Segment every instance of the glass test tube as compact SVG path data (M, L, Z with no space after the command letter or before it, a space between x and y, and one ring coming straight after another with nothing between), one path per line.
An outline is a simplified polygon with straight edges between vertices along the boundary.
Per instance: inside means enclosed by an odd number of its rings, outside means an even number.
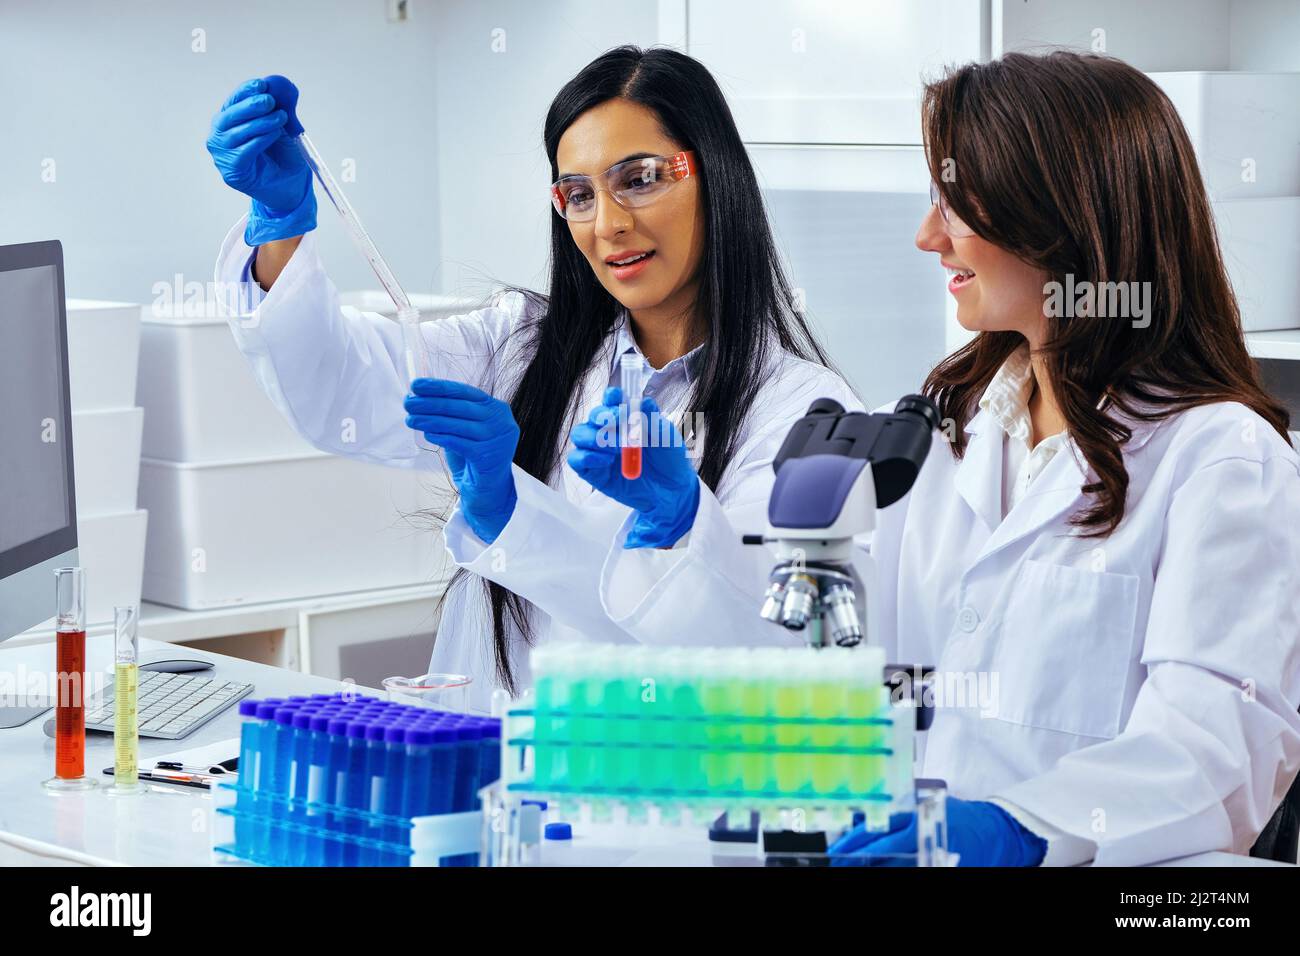
M118 794L133 794L145 791L138 778L138 606L119 606L114 608L115 626L115 713L114 746L115 756L113 781L110 792Z
M637 354L623 355L620 361L621 387L623 398L624 432L622 436L621 461L621 475L629 480L639 479L642 469L642 452L645 430L645 416L640 407L644 394L644 360Z
M85 581L83 568L56 568L56 665L54 694L56 711L55 776L44 782L44 786L53 790L79 790L93 788L96 784L85 776L85 729L86 665L85 632Z

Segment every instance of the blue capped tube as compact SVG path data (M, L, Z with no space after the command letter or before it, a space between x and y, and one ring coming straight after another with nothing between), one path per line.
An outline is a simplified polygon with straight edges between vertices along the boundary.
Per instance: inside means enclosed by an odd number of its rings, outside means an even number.
M292 717L292 751L290 767L291 783L287 819L295 826L289 831L286 852L288 865L302 865L305 854L305 841L303 831L299 828L306 823L312 740L311 725L315 710L305 701Z
M348 742L347 731L350 721L346 716L336 716L331 718L327 726L328 739L326 792L328 803L335 807L343 807L346 782ZM336 839L328 839L323 848L323 866L342 866L342 842ZM328 815L328 831L339 832L344 828L345 818L343 813L331 810Z
M366 734L370 723L364 719L354 719L347 724L347 743L343 806L349 810L364 812L369 806L368 752ZM364 836L365 825L359 813L354 812L346 815L345 833L352 837ZM359 845L353 841L346 841L343 848L343 866L357 866L360 861Z
M257 717L259 702L244 700L239 703L239 713L243 719L240 738L240 752L238 766L238 788L236 796L235 843L240 852L251 853L262 819L257 811L258 779L265 729L267 721Z
M485 720L482 725L483 734L480 753L480 770L478 788L486 787L497 780L500 776L501 756L501 724L499 720Z
M293 722L298 710L298 702L286 701L284 705L277 707L274 716L274 748L271 766L271 784L274 801L275 815L271 823L267 847L268 856L273 863L283 861L288 848L288 838L290 831L284 824L291 821L293 798L293 779L292 766L294 754L294 737Z

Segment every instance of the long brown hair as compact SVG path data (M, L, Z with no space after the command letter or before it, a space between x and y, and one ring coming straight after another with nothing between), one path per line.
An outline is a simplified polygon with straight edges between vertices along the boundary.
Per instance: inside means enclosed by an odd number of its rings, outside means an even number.
M1290 419L1285 407L1262 389L1257 369L1246 348L1238 308L1220 254L1210 207L1190 141L1172 103L1146 75L1119 60L1097 55L1057 52L1039 56L1010 53L997 61L961 66L924 88L922 120L930 174L950 207L978 236L1010 252L1060 283L1150 283L1144 328L1125 318L1048 316L1043 365L1069 431L1098 478L1082 488L1094 501L1071 520L1091 536L1111 533L1124 517L1128 477L1120 451L1133 429L1106 411L1113 408L1135 421L1155 421L1206 403L1236 401L1256 411L1286 439ZM939 364L928 376L923 390L939 407L941 418L955 423L953 451L958 458L965 452L964 427L997 369L1024 340L1018 332L983 332Z

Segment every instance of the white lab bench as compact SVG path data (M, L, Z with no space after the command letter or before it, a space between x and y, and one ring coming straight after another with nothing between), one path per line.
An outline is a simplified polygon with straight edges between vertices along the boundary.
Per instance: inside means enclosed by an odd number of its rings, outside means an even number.
M47 792L40 784L54 773L54 740L44 734L44 716L0 734L0 865L79 865L204 866L223 862L212 854L213 800L205 791L155 785L139 796L116 797L103 790L61 793ZM574 822L574 840L569 844L542 843L540 861L545 866L663 866L760 865L758 860L732 847L722 850L708 842L702 828L667 827L630 833L607 824L586 825ZM169 653L214 660L216 678L253 682L253 697L336 692L351 684L149 639L140 639L141 659L150 660ZM232 707L182 741L141 738L139 755L143 759L239 736L238 707ZM47 671L53 667L53 644L27 643L0 647L0 674ZM86 774L109 779L101 770L113 764L112 735L87 734ZM1218 866L1285 865L1224 853L1204 853L1175 860L1163 865ZM111 635L87 635L87 670L106 672L111 664Z

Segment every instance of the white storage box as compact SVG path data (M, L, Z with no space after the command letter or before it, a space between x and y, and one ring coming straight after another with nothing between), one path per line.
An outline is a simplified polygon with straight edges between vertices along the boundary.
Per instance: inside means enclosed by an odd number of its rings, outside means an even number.
M263 391L238 348L225 318L215 315L199 317L176 316L166 310L146 309L143 315L140 349L140 374L136 398L146 411L143 441L143 456L171 461L210 462L305 454L316 451L294 431Z
M1245 332L1300 328L1300 217L1300 197L1283 198L1230 200L1214 203L1216 224L1227 269L1240 306Z
M1162 87L1178 110L1194 146L1209 193L1214 199L1278 197L1300 195L1300 72L1280 73L1248 72L1177 72L1149 74Z
M141 599L146 537L149 516L143 509L120 514L104 515L78 520L78 544L80 565L85 569L87 596L87 625L112 623L114 606L138 605Z
M135 405L136 381L140 336L140 306L124 303L75 299L67 299L66 304L68 332L70 390L72 408L77 411L89 411L130 408Z
M135 511L137 504L136 498L141 450L143 411L138 407L117 410L86 412L74 411L72 415L75 491L78 518Z
M142 459L139 501L151 511L144 584L145 599L185 609L202 609L423 583L434 580L444 542L425 518L407 516L435 507L446 508L437 495L446 485L440 474L370 465L313 451L308 455L268 460L194 464Z
M488 299L480 300L462 297L426 294L410 295L412 305L420 311L423 320L434 320L468 313L489 305ZM397 310L388 294L382 290L354 290L339 293L341 306L356 308L361 311L372 312L395 318Z

